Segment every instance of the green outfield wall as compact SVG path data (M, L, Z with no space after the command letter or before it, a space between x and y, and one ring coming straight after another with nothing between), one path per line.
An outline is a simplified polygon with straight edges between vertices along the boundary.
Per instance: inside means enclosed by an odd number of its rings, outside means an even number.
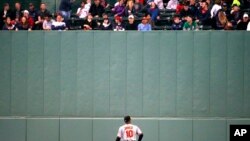
M134 122L141 127L145 134L145 141L229 141L228 133L230 124L250 124L250 32L203 31L195 32L177 32L173 31L149 32L119 32L89 31L45 32L41 31L23 32L2 32L0 34L0 140L7 141L107 141L114 140L118 130L118 126L122 124L122 117L128 114L135 118Z

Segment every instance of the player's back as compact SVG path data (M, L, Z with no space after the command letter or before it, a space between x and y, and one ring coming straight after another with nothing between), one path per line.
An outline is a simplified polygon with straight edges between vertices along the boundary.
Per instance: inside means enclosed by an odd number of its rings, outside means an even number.
M119 128L119 131L117 136L118 136L124 141L136 141L136 135L142 134L142 133L138 126L131 124L126 124L122 126Z

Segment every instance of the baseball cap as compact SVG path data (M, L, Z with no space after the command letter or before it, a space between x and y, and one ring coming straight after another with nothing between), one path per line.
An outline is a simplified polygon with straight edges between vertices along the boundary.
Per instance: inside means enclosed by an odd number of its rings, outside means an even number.
M130 121L131 119L131 117L129 116L125 116L124 119L125 124L126 123Z
M29 15L29 11L28 10L24 10L23 13L28 13Z
M247 13L246 12L243 16L243 18L248 17L249 17Z
M128 18L131 19L129 18L134 18L134 16L133 15L129 15Z

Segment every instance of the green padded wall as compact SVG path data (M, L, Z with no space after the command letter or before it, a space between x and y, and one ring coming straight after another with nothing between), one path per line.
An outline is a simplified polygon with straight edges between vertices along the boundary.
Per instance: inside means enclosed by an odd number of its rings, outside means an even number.
M197 32L102 32L98 31L92 32L75 31L61 32L43 32L39 31L27 32L19 32L0 32L1 43L0 50L0 140L9 141L73 141L82 140L97 141L101 140L106 141L115 140L118 128L123 123L121 117L128 114L133 116L133 122L142 128L145 135L143 141L163 141L167 140L176 141L206 141L210 140L217 141L229 141L229 124L249 124L250 110L250 39L250 32L219 32L215 31Z
M110 141L115 140L118 130L119 126L123 124L122 118L36 118L0 118L0 139L6 141L77 141L81 140L96 141ZM165 140L174 141L211 141L209 140L218 141L229 141L229 130L230 124L250 124L250 118L246 119L233 118L231 119L219 118L160 118L133 118L132 122L140 127L144 134L143 141L167 141Z
M152 32L145 33L139 32L85 32L79 31L57 32L45 32L36 31L32 32L0 32L1 42L0 51L0 112L0 116L73 116L96 117L118 117L128 114L139 117L250 117L250 96L250 68L249 55L250 51L249 40L250 34L246 32Z

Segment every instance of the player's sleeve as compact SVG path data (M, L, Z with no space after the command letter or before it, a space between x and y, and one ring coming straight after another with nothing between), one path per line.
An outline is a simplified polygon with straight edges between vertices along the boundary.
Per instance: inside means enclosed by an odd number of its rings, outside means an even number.
M120 141L122 135L122 131L121 126L118 130L117 137L116 136L116 141Z
M136 134L141 135L139 134L143 134L140 128L138 127L136 127Z
M121 138L122 136L122 130L121 126L118 130L117 137Z

